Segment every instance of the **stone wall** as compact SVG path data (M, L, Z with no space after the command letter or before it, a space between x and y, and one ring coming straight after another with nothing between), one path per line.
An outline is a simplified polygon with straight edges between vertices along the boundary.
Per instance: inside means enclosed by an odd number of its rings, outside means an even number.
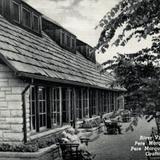
M0 142L12 142L10 143L17 142L22 142L23 138L23 119L22 100L22 93L27 84L17 78L16 77L13 71L10 69L5 65L0 63ZM27 96L28 98L28 93Z
M61 157L60 151L58 147L56 145L52 145L52 146L42 149L41 149L37 152L30 152L32 153L28 152L0 152L0 160L62 160Z

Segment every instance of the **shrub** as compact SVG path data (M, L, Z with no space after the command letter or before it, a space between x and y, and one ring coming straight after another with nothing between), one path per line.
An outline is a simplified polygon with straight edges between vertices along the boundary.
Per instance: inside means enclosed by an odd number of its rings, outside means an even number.
M33 145L29 144L30 145L26 144L15 145L5 144L0 144L0 151L3 152L34 152L38 151L38 146L35 144L31 144Z
M35 152L39 150L40 149L51 146L51 145L55 144L55 139L52 135L51 137L49 137L37 140L30 142L29 142L26 144L22 144L16 145L6 144L4 143L0 144L0 152Z
M102 120L98 117L96 117L96 118L88 120L89 121L83 121L83 122L80 126L80 128L89 128L98 127L100 125L101 121Z

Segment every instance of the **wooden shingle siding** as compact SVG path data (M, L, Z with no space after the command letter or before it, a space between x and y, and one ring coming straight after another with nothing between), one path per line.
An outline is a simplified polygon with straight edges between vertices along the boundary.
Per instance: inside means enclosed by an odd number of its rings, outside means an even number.
M105 84L109 84L113 81L113 77L109 75L101 75L97 69L96 64L86 59L81 53L77 52L73 54L66 50L62 48L51 39L44 33L42 33L42 37L37 36L28 32L24 30L19 27L15 26L7 21L2 17L0 17L0 53L7 61L19 72L32 74L46 77L50 78L63 79L69 81L73 81L91 85L96 86L107 88Z

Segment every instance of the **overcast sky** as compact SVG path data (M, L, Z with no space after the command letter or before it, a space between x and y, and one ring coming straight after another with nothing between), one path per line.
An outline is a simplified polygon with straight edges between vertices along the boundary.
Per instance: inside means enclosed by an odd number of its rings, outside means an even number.
M96 30L94 29L95 27L98 23L101 18L117 4L120 0L24 0L26 1L33 7L38 10L45 15L49 17L58 22L67 29L76 35L78 38L94 47L97 43L98 39L99 39L100 29ZM151 39L150 37L146 40L138 43L136 38L131 38L133 39L129 42L127 46L123 47L118 47L112 46L108 49L107 50L105 54L99 54L96 56L99 63L101 63L109 59L112 59L114 55L115 56L117 52L122 53L133 53L141 49L151 45ZM116 32L119 33L119 31Z
M94 47L97 43L99 37L100 31L94 29L96 25L97 25L99 21L105 14L107 12L119 2L119 0L26 0L29 4L44 14L60 23L62 25L73 33L80 39L88 43Z

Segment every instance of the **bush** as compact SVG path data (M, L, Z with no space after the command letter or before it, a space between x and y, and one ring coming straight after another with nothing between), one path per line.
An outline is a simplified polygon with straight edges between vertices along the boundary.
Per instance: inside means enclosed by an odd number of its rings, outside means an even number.
M0 152L35 152L39 150L40 149L51 146L51 145L55 144L55 139L52 135L52 137L48 137L48 138L41 139L31 142L30 142L26 144L13 145L9 144L3 144L5 143L0 144Z
M39 148L38 148L37 144L31 144L33 145L29 144L30 145L26 144L15 145L5 144L0 144L0 151L3 152L34 152L38 151Z
M88 120L89 121L83 121L83 122L80 127L80 128L84 128L88 129L89 128L98 127L100 125L101 121L102 120L98 117L96 117L96 118Z

